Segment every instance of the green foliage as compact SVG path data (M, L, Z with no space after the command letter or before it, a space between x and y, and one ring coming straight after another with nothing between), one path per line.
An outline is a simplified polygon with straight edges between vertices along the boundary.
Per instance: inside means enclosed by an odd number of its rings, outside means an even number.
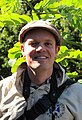
M8 63L9 58L8 57L8 50L13 47L13 44L17 42L18 37L17 32L18 27L14 26L7 26L9 27L5 26L4 27L0 29L0 76L5 77L9 75L11 75L10 67Z
M16 26L20 29L16 29L19 30L20 30L22 26L32 20L42 19L46 20L46 19L52 23L60 30L63 40L62 46L59 53L56 61L61 63L60 64L66 69L66 72L68 76L77 80L80 79L82 79L82 1L80 0L70 0L70 2L66 0L32 0L34 1L28 0L6 0L0 0L1 1L0 4L1 11L0 18L0 25L1 29L5 26ZM11 71L14 72L16 71L18 65L26 59L22 58L22 54L20 50L20 43L15 43L13 49L11 45L11 48L8 52L9 64L12 66ZM6 31L3 35L7 36L8 34ZM17 30L17 32L16 37L17 38L18 32ZM1 38L2 42L5 42L2 40ZM1 46L2 52L3 50ZM13 7L12 5L13 3ZM10 36L12 36L11 34ZM15 40L17 41L17 39Z
M22 54L20 50L20 43L18 41L14 46L13 48L9 49L8 53L9 51L8 57L11 59L18 58L22 56Z
M25 60L22 56L22 54L20 50L20 43L18 41L15 45L14 43L14 47L10 49L9 48L8 55L9 59L10 58L9 62L8 62L11 67L11 72L14 73L17 69L18 65L19 65L23 62L25 62Z
M18 8L20 5L20 4L19 0L0 0L1 13L3 14L7 12L8 13L16 12Z

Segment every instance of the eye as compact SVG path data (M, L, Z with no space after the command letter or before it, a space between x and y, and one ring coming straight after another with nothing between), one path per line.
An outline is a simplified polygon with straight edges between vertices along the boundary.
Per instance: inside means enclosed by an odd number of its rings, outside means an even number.
M35 47L40 43L36 42L32 42L31 45L33 47Z
M46 42L45 45L49 47L52 47L52 43L48 42Z

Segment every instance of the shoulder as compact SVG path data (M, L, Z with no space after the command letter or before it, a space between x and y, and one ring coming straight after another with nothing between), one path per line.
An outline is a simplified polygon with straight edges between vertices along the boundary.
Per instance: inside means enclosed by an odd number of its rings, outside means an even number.
M74 91L80 92L78 91L82 90L82 84L81 84L77 82L70 86L70 89L73 89L71 90L76 89Z
M16 73L12 74L12 75L7 77L0 81L0 89L2 87L6 87L11 84L14 84L16 80Z
M72 97L72 98L81 99L82 101L82 84L81 84L77 82L71 85L66 89L64 93L65 93L66 96L69 96L69 98Z
M17 73L16 72L12 74L12 75L5 78L0 81L1 84L3 81L9 80L13 78L15 78Z

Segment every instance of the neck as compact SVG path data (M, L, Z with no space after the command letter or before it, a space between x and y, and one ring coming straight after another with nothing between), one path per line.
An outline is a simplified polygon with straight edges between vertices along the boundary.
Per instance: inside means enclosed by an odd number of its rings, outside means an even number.
M45 82L52 74L53 68L47 71L48 70L44 70L38 71L40 70L36 71L32 69L28 68L28 74L31 81L36 84L39 85Z

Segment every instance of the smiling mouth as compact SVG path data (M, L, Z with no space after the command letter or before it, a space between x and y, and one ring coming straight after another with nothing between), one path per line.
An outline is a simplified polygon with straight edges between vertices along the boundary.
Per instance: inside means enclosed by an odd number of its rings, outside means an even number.
M45 56L44 56L38 56L33 58L36 60L44 60L49 58Z

